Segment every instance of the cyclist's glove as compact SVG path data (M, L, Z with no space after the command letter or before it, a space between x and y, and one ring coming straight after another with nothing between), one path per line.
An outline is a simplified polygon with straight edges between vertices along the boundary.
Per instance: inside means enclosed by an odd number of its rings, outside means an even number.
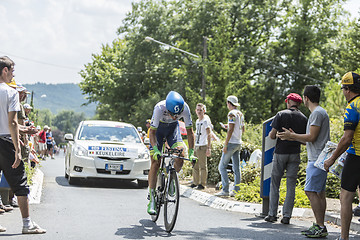
M189 149L188 156L189 154L189 159L192 163L193 168L196 163L198 159L195 155L194 157L194 149Z
M156 161L160 159L161 153L158 149L157 146L153 146L153 150L150 151L150 153L153 157L154 161L155 159Z

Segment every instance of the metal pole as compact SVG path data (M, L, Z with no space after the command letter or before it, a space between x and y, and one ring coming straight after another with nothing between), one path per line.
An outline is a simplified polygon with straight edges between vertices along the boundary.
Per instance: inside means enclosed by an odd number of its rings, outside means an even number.
M204 66L202 66L202 75L201 92L201 96L205 102L206 92L206 77L205 73ZM207 37L203 37L204 41L203 40L204 45L203 54L203 60L205 63L205 61L207 57Z

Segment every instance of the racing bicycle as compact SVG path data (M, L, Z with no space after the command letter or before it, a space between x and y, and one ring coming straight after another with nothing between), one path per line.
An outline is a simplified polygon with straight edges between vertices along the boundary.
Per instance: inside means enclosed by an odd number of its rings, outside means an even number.
M182 152L182 149L174 149L166 148L166 149L160 158L161 160L160 167L157 176L157 182L155 190L155 199L157 214L151 216L152 221L155 223L158 219L162 205L164 205L164 223L166 232L170 233L173 229L175 225L177 217L178 212L180 195L179 188L178 175L174 167L174 163L176 158L191 161L188 159L180 156Z

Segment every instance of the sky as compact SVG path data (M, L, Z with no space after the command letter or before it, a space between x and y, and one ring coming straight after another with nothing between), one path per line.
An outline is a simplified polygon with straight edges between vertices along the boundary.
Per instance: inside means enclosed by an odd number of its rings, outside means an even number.
M140 0L0 0L0 21L2 25L0 36L0 55L6 55L15 61L15 78L17 82L24 84L33 84L38 82L51 84L62 83L78 83L82 80L79 74L86 64L91 62L91 54L100 54L102 44L110 44L117 36L116 32L127 12L131 11L131 2ZM360 0L349 0L343 7L355 17L359 16Z

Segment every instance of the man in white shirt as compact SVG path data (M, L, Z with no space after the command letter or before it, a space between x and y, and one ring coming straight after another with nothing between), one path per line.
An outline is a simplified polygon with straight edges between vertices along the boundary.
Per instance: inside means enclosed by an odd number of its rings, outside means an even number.
M17 196L18 202L23 220L23 225L22 234L41 234L46 232L46 230L41 228L35 223L31 221L29 214L29 205L28 198L29 188L27 184L27 178L23 162L21 159L21 155L19 135L19 126L17 120L17 113L20 109L20 106L18 92L7 85L6 83L10 83L13 77L14 67L14 63L9 57L0 57L0 136L0 170L2 170L12 190L15 194ZM0 226L0 232L6 231L6 228Z
M216 194L218 196L229 196L229 180L227 171L227 167L229 163L231 158L232 158L234 177L234 190L230 194L230 196L235 196L236 192L240 189L239 185L241 176L240 169L240 162L241 140L242 134L245 130L244 125L244 117L241 111L237 109L240 105L236 96L227 96L227 106L230 111L228 114L227 135L224 145L223 152L218 168L221 175L222 187L222 191Z
M206 110L206 106L202 103L198 103L196 107L196 113L198 117L196 121L195 145L195 156L199 158L193 169L193 182L191 186L192 188L196 187L199 191L200 190L204 189L206 185L208 173L207 164L207 157L210 157L211 153L211 121L208 115L205 114Z

